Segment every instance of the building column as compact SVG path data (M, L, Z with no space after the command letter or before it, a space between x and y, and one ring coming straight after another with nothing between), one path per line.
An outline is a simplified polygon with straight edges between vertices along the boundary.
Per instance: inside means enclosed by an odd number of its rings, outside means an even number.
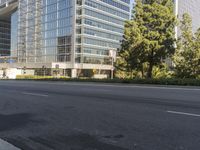
M71 69L71 78L77 78L77 69Z

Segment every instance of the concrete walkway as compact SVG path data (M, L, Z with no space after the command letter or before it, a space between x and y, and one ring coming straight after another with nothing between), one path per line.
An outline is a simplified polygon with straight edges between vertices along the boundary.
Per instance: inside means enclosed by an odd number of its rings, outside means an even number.
M20 149L3 140L1 138L0 140L0 150L20 150Z

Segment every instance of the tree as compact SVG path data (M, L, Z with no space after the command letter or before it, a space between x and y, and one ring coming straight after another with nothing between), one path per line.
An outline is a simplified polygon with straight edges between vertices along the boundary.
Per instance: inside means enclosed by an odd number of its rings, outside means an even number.
M196 72L195 70L196 74L195 76L199 78L200 78L200 27L195 34L195 54L196 52L195 56L196 54L195 62L196 66L195 68Z
M195 78L200 72L200 68L199 70L200 64L200 43L199 45L200 39L200 29L194 34L193 35L192 28L192 20L189 14L185 13L182 18L180 28L181 34L177 41L177 48L176 52L174 56L174 60L176 76L182 78Z
M132 14L132 19L126 22L125 27L125 32L124 38L122 42L122 49L119 53L120 55L125 61L130 69L134 69L143 72L144 70L144 66L147 65L147 70L146 74L148 78L151 78L152 76L153 67L160 65L165 58L169 57L173 54L175 50L174 46L175 38L174 34L175 22L175 16L173 10L173 5L172 0L147 0L149 1L136 0L136 4L134 7Z
M139 26L143 21L141 17L143 13L143 8L141 0L136 0L136 4L134 7L132 14L132 19L128 21L126 21L125 26L124 35L122 43L122 47L119 52L119 58L117 61L117 66L116 68L123 71L128 72L132 75L133 70L140 71L142 71L143 67L142 68L143 60L143 55L142 50L140 47L143 40L142 38L141 29Z
M145 12L143 18L145 20L144 25L147 29L143 32L144 40L144 46L143 48L145 52L146 56L146 60L148 64L147 78L151 78L152 76L152 71L154 66L157 66L161 64L163 60L167 58L167 57L171 57L175 50L174 45L175 37L174 39L175 18L174 13L172 10L173 7L169 7L169 6L173 6L171 2L173 1L161 0L149 0L144 4L144 8Z

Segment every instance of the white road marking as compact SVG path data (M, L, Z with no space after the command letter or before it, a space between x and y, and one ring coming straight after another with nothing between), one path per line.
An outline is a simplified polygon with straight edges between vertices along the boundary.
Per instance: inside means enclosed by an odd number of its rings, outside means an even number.
M168 90L177 90L194 91L200 91L200 88L193 86L194 87L190 86L191 87L177 86L173 87L173 85L165 85L167 86L161 85L162 86L144 84L138 85L130 84L126 85L128 84L118 83L103 83L99 82L95 83L91 82L84 82L80 83L76 82L51 82L46 81L42 82L33 82L33 84L42 84L46 83L44 84L55 85L65 85L80 86L78 85L83 86L84 86L88 85L86 86L97 87L119 87L124 88L122 87L129 88L136 88L147 89L151 89ZM4 85L1 83L0 81L0 85ZM24 82L22 83L26 83L28 82ZM6 83L5 85L7 85Z
M20 150L20 149L5 141L1 139L0 140L0 150Z
M183 112L171 111L167 111L167 113L177 114L180 115L184 115L196 117L200 117L200 114L196 114Z
M48 95L36 93L32 93L25 92L21 93L25 95L37 96L44 97L48 97Z
M45 82L45 84L54 85L67 85L80 86L78 85L82 86L86 86L85 85L93 87L119 87L124 88L122 87L129 88L135 88L148 89L152 89L169 90L178 90L195 91L200 91L200 88L192 87L191 88L185 87L175 87L171 86L170 88L170 85L166 86L163 85L159 86L153 85L153 86L149 84L149 85L144 84L138 85L131 84L127 85L122 83L103 83L99 82L95 83L90 82L90 83L85 82L84 84L84 82L80 83L70 82L64 82L60 83L62 82L57 83Z
M86 83L86 84L85 84L74 83L70 85L86 85L100 87L100 86L105 87L121 87L132 88L136 88L151 89L159 89L163 90L161 89L166 90L183 90L196 91L200 91L200 88L193 88L179 87L161 86L143 85L144 84L138 85L130 85L132 84L128 85L122 84L120 85L116 83L112 84L101 83L99 84L90 84ZM71 84L69 83L64 83L67 84Z

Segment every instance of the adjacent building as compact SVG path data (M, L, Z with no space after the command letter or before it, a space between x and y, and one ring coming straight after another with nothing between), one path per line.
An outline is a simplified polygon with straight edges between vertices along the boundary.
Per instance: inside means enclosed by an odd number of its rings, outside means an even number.
M0 68L4 67L34 69L36 74L40 74L42 70L46 69L45 74L53 74L55 70L59 70L61 75L67 75L72 77L83 76L89 76L95 72L110 75L113 69L113 63L117 49L120 48L120 42L123 36L124 22L125 20L129 19L130 11L130 0L0 0L0 55L1 59Z
M10 54L10 37L11 35L10 28L11 30L10 26L10 22L6 20L0 20L0 56L9 56Z
M181 19L184 13L187 13L191 15L193 23L193 29L194 33L199 27L200 29L200 0L175 0L176 8L176 13L179 19Z

